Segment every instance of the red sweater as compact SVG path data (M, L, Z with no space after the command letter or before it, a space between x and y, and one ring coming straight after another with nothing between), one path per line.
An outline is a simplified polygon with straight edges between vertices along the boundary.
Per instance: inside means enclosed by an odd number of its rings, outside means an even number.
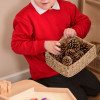
M33 79L36 80L42 78L48 77L59 74L48 66L45 61L45 57L44 54L46 50L45 50L44 46L44 42L47 40L58 40L63 36L63 32L65 28L69 28L71 27L76 30L78 36L82 38L84 38L88 32L90 27L91 22L90 21L87 16L84 15L79 12L75 5L67 1L59 0L58 1L58 2L60 6L60 10L57 10L51 9L41 15L38 14L34 8L31 3L21 10L16 16L13 24L14 30L13 32L11 45L14 52L24 55L29 64L30 68L30 72Z

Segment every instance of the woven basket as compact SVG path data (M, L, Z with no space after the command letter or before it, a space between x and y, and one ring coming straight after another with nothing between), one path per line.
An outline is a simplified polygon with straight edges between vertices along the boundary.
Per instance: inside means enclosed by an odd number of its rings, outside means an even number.
M61 63L52 57L49 53L50 52L46 52L45 55L47 65L57 72L61 74L66 77L71 77L78 73L83 69L97 56L96 53L96 46L78 37L76 37L80 39L80 41L86 42L90 47L91 45L91 49L86 53L85 54L84 56L83 56L77 61L71 65L70 66L66 66ZM64 39L59 40L61 41Z

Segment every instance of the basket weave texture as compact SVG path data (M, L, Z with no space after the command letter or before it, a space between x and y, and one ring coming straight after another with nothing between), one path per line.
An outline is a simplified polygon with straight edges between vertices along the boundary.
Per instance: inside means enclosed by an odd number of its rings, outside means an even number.
M69 66L67 66L58 61L54 58L53 59L53 55L52 57L51 55L48 51L46 52L45 53L46 64L54 70L59 73L66 77L71 77L75 75L81 71L83 69L93 60L94 60L94 57L95 59L97 55L96 54L96 46L95 45L88 42L78 37L75 38L77 38L81 41L85 42L86 43L91 47L88 52L83 55L79 60ZM63 38L59 41L63 41L64 39Z

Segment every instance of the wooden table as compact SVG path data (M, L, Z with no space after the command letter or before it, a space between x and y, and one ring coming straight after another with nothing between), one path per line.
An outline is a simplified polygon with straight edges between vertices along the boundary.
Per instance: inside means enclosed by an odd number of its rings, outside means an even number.
M13 96L26 90L33 87L43 87L48 88L44 86L43 85L36 82L32 80L23 80L12 84L11 92L3 95L2 97L0 94L0 100L7 100L7 98ZM4 99L2 99L3 97ZM5 97L6 98L4 98L4 97Z
M12 84L12 89L10 93L9 94L5 94L5 96L10 97L24 91L30 88L35 87L43 87L48 88L44 86L43 85L32 80L23 80Z
M41 89L43 89L43 92L44 90L48 90L49 88L44 86L45 86L32 80L23 80L12 84L12 89L11 89L11 92L6 94L2 96L0 96L0 100L8 100L8 98L12 97L13 96L17 95L18 94L24 92L26 90L30 89L34 87L34 88L37 88L37 89L39 88L39 89L41 88ZM68 93L68 97L69 97L73 99L70 99L70 100L77 100L75 98L73 95L70 91L69 89L65 88L65 90L63 89L64 93ZM61 88L57 88L60 89L59 92L61 92L62 91ZM52 90L55 91L55 90ZM58 91L56 90L58 92ZM50 88L51 89L51 88ZM69 99L68 100L69 100Z

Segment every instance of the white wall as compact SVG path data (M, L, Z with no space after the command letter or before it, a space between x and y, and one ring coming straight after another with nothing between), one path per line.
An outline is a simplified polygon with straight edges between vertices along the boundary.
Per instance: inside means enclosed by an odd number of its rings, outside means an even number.
M92 0L91 0L88 2L85 1L87 0L83 0L84 4L83 2L83 13L85 14L90 18L91 22L91 28L88 34L85 39L88 41L92 42L96 42L100 43L100 1Z
M13 20L16 14L25 6L31 1L29 0L0 0L0 79L8 78L11 77L11 75L17 75L16 73L20 72L19 73L22 71L23 74L23 70L24 71L28 69L28 64L24 57L21 55L15 54L11 49L11 40L13 29ZM73 3L77 4L77 0L72 0L72 2L75 2ZM8 75L9 77L7 77Z
M78 1L80 0L67 0L65 1L69 1L73 3L78 7Z
M0 78L6 76L17 72L22 71L28 68L28 64L24 58L23 56L15 54L11 49L11 44L10 46L11 39L13 28L13 20L18 11L24 7L24 6L28 4L30 0L0 0Z

